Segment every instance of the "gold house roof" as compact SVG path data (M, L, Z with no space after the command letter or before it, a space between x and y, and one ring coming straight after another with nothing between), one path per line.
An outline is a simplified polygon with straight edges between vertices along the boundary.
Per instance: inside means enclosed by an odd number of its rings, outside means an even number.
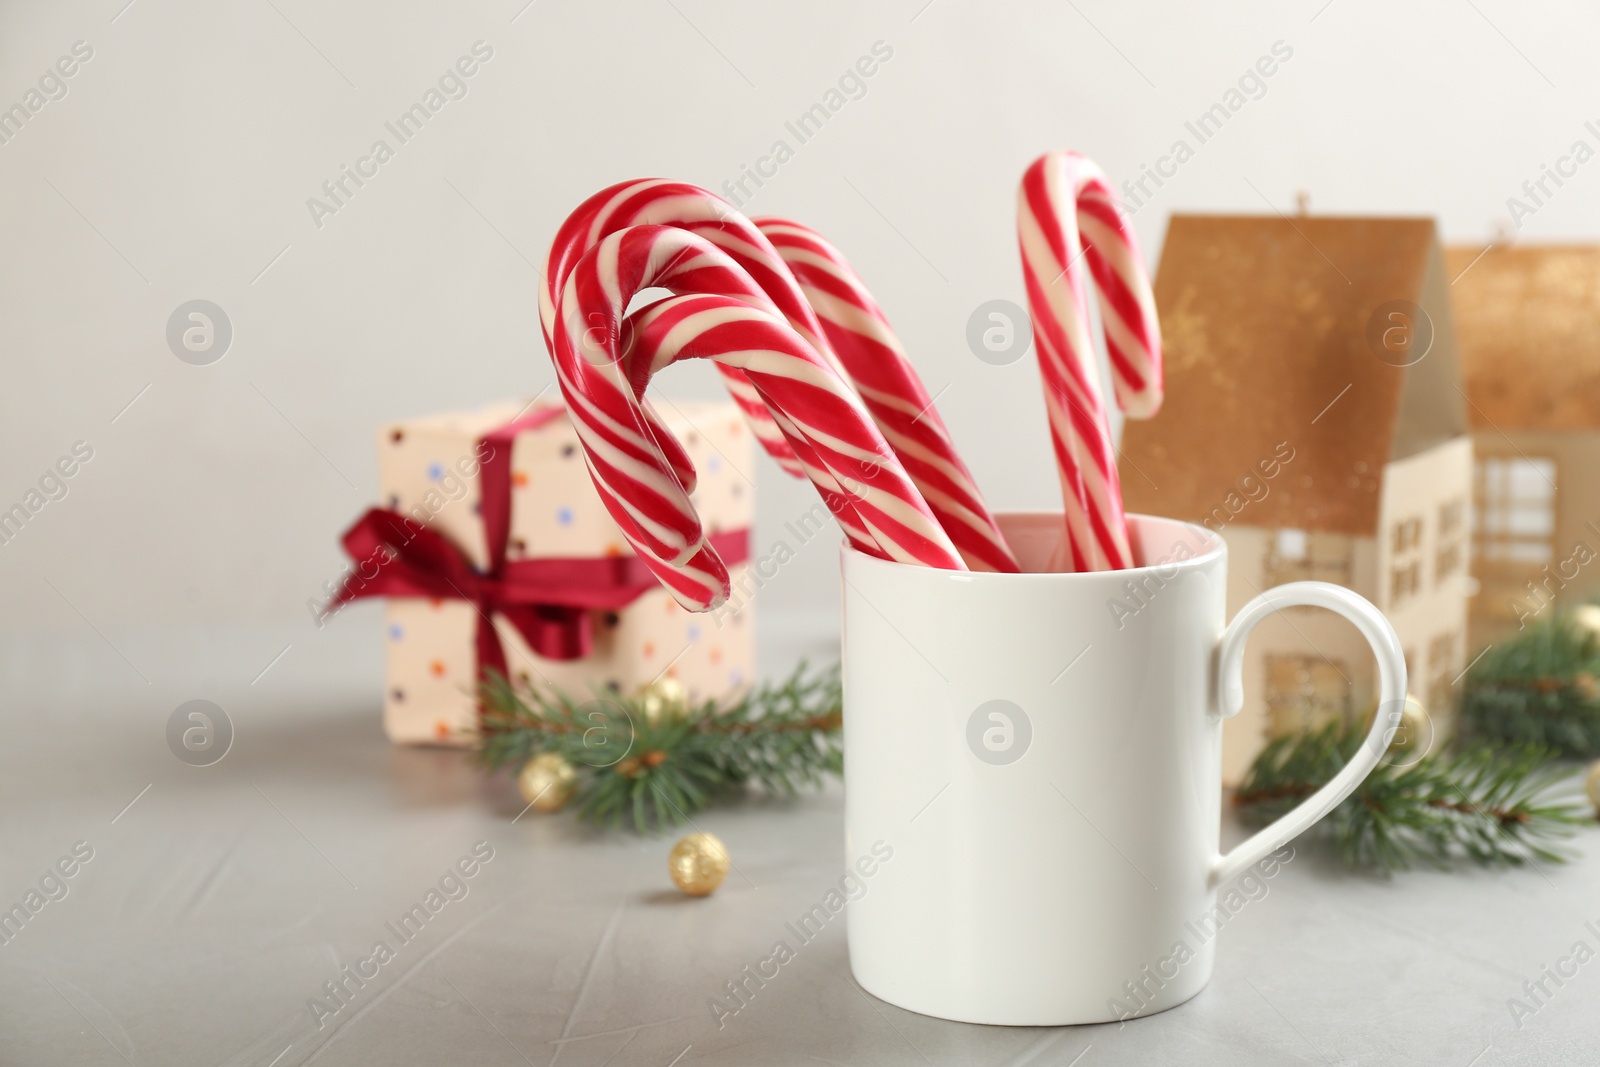
M1120 471L1127 509L1201 522L1234 495L1285 443L1295 455L1268 484L1269 493L1241 509L1235 522L1258 527L1291 527L1371 536L1377 529L1383 467L1467 431L1443 260L1431 219L1178 215L1171 220L1155 282L1166 359L1166 398L1156 418L1125 423ZM1382 358L1381 333L1406 306L1421 308L1433 329L1426 355L1405 367L1403 357Z
M1600 245L1497 245L1486 252L1479 246L1447 248L1446 259L1450 276L1465 387L1472 402L1468 413L1475 428L1511 430L1600 429Z

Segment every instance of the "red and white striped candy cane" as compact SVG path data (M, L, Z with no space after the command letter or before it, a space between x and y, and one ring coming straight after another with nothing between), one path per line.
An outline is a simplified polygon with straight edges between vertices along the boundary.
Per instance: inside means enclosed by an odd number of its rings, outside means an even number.
M541 326L548 351L552 342L552 317L555 305L570 269L598 238L593 236L592 227L595 211L606 203L606 194L639 183L623 183L589 198L565 220L547 256L544 283L539 292ZM736 371L724 372L725 385L759 441L784 469L797 476L803 474L799 464L752 390ZM693 491L697 474L689 456L666 428L664 422L648 401L643 401L642 410L647 424L657 438L686 491Z
M779 281L787 279L789 305L797 316L810 316L810 311L774 250L765 256L749 254L749 245L737 242L747 251L743 261L719 249L724 257L711 264L697 263L691 258L663 277L662 287L671 286L675 292L702 292L735 297L784 318L769 292L744 267L752 262L782 296L786 292ZM783 433L765 403L736 366L717 363L735 397L748 397L743 406L751 421L775 440L774 455L812 481L851 542L868 551L877 552L875 541L856 516L850 494L837 485L831 473L817 459L809 442ZM628 184L636 196L624 202L643 211L638 195L660 193L663 198L645 200L655 215L678 220L673 226L693 235L706 221L694 217L716 199L700 189L679 183L640 182ZM660 447L686 493L692 491L695 473L685 451L641 397L640 408L647 429ZM559 237L551 255L552 271L570 279L578 261L558 260L557 249L572 250L579 242ZM735 213L735 226L762 245L767 243L752 226ZM617 220L617 212L590 224L588 232L600 232ZM589 311L591 322L608 320L601 311ZM591 209L581 206L576 215L592 214ZM608 236L632 227L609 231ZM618 203L614 197L605 204Z
M559 230L548 254L544 282L540 292L541 323L548 349L551 345L556 303L575 264L604 237L634 225L673 225L698 234L725 250L760 289L755 298L761 306L777 310L817 345L825 345L815 318L775 250L745 217L712 193L690 184L652 178L621 182L590 197L576 208ZM829 476L808 452L796 453L741 370L719 363L718 368L730 393L764 448L789 473L811 479L853 543L870 543L871 537L858 525L846 496L828 485ZM645 421L687 492L692 492L696 475L690 460L646 399L640 402ZM731 291L746 292L742 281Z
M603 236L634 224L675 225L699 234L729 254L756 281L791 325L858 388L872 416L970 566L982 570L1016 570L1016 564L921 385L875 303L844 260L818 236L789 224L788 252L775 248L768 235L719 197L691 184L652 179L624 182L596 194L578 208L558 233L548 260L540 313L545 320L573 262ZM729 389L769 452L792 473L805 473L816 483L819 473L805 456L794 456L741 372L719 362ZM866 318L846 318L830 274L848 283L849 294ZM820 248L832 257L832 266L806 262ZM830 309L820 317L814 302Z
M1057 560L1075 570L1122 569L1133 565L1108 419L1095 369L1082 258L1098 290L1104 332L1118 404L1131 417L1148 417L1160 407L1162 380L1159 327L1149 282L1131 228L1117 211L1106 176L1094 163L1075 153L1055 152L1037 159L1025 172L1018 195L1019 243L1056 457L1066 505L1065 557Z
M1163 397L1163 371L1159 320L1150 278L1129 220L1120 212L1109 179L1096 163L1076 153L1059 153L1067 158L1077 207L1076 218L1087 263L1094 279L1118 407L1130 418L1148 419L1158 413Z
M876 543L878 555L900 562L951 569L965 569L952 543L861 404L859 396L785 324L775 316L730 298L695 294L665 299L640 313L635 343L640 353L648 355L655 370L684 358L713 358L740 367L759 390L786 433L805 439L839 486L850 496L855 512Z
M883 434L971 570L1015 572L1020 569L973 479L959 455L926 390L878 304L840 251L810 228L785 219L769 218L752 220L770 240L796 278L829 343Z
M725 251L753 279L792 326L827 359L834 359L815 317L795 281L768 240L739 211L714 194L692 184L658 179L637 179L615 184L584 201L560 227L547 258L544 283L540 295L540 311L547 347L551 341L554 311L568 274L578 260L607 235L635 225L673 225L697 234ZM797 476L807 473L740 371L721 363L717 364L729 390L762 445L786 471Z
M643 416L639 401L653 372L679 358L711 358L743 372L798 453L805 449L831 480L818 489L842 493L871 542L860 547L901 562L965 570L959 554L899 464L857 396L833 365L781 318L761 290L728 255L695 234L670 226L633 226L602 239L572 268L553 318L553 352L559 381L601 499L639 555L684 606L701 611L720 604L729 593L726 567L709 546L688 495ZM646 309L625 326L623 314L636 294L647 287L691 291Z

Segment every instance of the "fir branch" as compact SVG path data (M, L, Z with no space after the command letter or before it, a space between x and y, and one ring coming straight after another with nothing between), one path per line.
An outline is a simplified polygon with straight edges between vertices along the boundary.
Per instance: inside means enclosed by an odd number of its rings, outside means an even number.
M1568 795L1574 768L1553 761L1551 749L1525 744L1498 747L1476 744L1454 753L1422 759L1410 765L1382 764L1317 827L1351 867L1389 872L1423 865L1443 869L1462 856L1483 865L1510 866L1532 861L1564 862L1570 854L1555 842L1572 834L1574 826L1592 820L1587 809ZM1316 731L1272 741L1256 759L1233 799L1247 821L1261 825L1279 817L1332 778L1366 740L1367 729L1360 723L1334 723Z
M1571 757L1600 757L1600 642L1593 630L1577 625L1570 614L1562 613L1534 623L1509 640L1490 647L1469 673L1460 711L1465 729L1476 737L1545 745Z
M491 770L518 768L537 753L552 752L564 757L579 774L572 804L581 816L612 826L627 821L638 831L680 825L708 804L753 786L773 795L791 796L842 774L841 705L838 668L811 670L803 663L784 681L760 686L726 707L709 700L649 721L644 695L578 699L557 691L517 689L497 675L485 683L480 761Z

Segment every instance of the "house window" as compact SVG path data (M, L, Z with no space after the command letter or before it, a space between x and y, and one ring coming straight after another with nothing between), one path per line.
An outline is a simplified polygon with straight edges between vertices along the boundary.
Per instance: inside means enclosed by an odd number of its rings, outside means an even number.
M1437 583L1465 570L1465 501L1458 498L1440 505L1438 514L1439 526L1439 545L1435 553L1434 579Z
M1553 560L1557 471L1555 461L1550 456L1482 456L1476 467L1475 550L1484 561L1539 565Z
M1334 721L1348 721L1350 713L1349 680L1341 662L1320 657L1294 654L1269 654L1266 658L1266 700L1269 716L1269 732L1274 736L1282 736L1320 727Z
M1421 587L1421 563L1417 559L1408 563L1391 566L1391 581L1389 603L1391 607L1398 606L1418 594Z
M1421 543L1422 525L1421 519L1413 517L1396 523L1393 533L1393 551L1396 556L1404 555L1419 548Z
M1391 538L1390 585L1388 607L1397 607L1418 594L1422 587L1422 561L1423 521L1421 517L1411 516L1397 521L1392 528Z
M1275 531L1268 546L1264 563L1264 576L1268 587L1302 580L1321 580L1350 587L1353 550L1353 539L1345 535L1309 532L1303 529L1282 528Z
M1459 539L1446 544L1441 545L1436 554L1435 561L1435 581L1442 581L1463 569L1463 544Z

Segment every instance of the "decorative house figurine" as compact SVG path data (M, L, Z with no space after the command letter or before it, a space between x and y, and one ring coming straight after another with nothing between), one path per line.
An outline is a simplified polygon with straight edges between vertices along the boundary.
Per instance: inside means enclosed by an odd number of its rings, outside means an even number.
M1518 246L1451 248L1447 255L1476 458L1473 572L1479 587L1470 604L1470 647L1475 651L1543 616L1557 603L1576 604L1600 592L1600 331L1600 245Z
M1360 592L1385 612L1403 641L1412 693L1428 708L1435 730L1450 727L1456 678L1464 665L1472 452L1459 379L1445 265L1431 219L1175 216L1170 224L1155 285L1167 359L1167 397L1160 418L1125 424L1120 472L1127 509L1199 522L1223 536L1230 550L1229 613L1268 587L1304 579L1334 582ZM1349 624L1328 612L1301 607L1262 624L1247 647L1245 707L1224 729L1224 779L1235 784L1270 737L1371 712L1376 694L1375 667L1365 642Z

